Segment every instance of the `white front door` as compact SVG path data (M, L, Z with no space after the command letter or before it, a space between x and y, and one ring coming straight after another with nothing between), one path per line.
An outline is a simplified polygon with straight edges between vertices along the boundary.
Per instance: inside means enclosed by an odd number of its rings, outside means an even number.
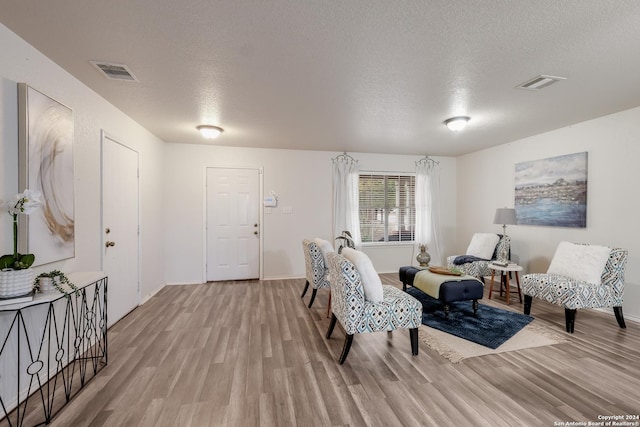
M259 169L206 168L206 191L207 281L239 280L259 278L259 251L260 243L259 204Z
M140 301L139 286L139 220L138 205L139 195L138 172L138 153L113 139L103 132L101 140L102 146L102 269L108 276L108 302L107 306L108 326L112 325L138 306Z

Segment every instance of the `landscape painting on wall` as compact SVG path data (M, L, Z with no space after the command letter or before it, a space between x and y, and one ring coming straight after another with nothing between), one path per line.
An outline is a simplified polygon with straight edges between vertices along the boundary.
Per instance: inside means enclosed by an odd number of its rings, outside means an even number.
M586 228L587 188L587 168L588 152L571 154L515 164L515 206L518 225L535 225L582 228Z
M20 251L24 253L33 253L35 257L35 266L75 257L74 198L73 139L73 113L71 109L21 82L18 86L19 122L19 185L22 192L25 188L42 192L42 206L37 213L28 216L22 215Z

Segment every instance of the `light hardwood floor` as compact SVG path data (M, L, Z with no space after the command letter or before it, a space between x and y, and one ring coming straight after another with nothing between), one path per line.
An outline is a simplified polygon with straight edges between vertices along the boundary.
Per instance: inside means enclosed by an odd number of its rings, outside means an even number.
M337 364L345 333L337 327L330 341L324 338L329 321L326 316L328 290L321 290L312 309L307 308L310 292L300 300L304 280L228 282L168 287L109 329L109 363L54 420L53 426L227 426L555 426L554 422L596 422L601 415L640 414L640 325L627 320L627 330L619 329L614 317L592 310L578 312L575 333L563 344L467 359L454 365L421 343L419 356L411 357L409 334L405 331L356 335L351 351L343 367ZM564 332L564 310L535 300L532 311L537 320ZM382 281L399 286L395 274L385 274ZM504 299L485 300L481 302L505 307ZM522 309L517 300L510 306Z

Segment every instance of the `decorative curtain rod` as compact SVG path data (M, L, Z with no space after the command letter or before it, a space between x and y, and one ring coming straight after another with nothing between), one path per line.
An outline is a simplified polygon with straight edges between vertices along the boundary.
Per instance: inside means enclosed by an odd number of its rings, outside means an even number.
M423 165L428 167L432 167L441 163L431 158L428 155L415 162L415 165L418 166Z
M354 159L352 156L348 155L346 151L332 159L333 163L337 163L342 162L349 164L349 163L353 164L353 163L357 164L358 160Z

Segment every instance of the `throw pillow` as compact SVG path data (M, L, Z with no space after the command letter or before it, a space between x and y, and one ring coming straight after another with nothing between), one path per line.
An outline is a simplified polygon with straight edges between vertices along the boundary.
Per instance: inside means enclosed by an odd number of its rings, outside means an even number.
M383 287L379 276L375 270L370 258L363 252L349 248L342 248L342 255L352 263L354 264L360 276L363 287L365 300L378 303L383 301Z
M484 259L490 260L500 239L498 235L493 233L475 233L466 251L466 255L472 255Z
M563 275L579 280L596 285L601 284L601 277L610 254L611 248L603 246L576 244L564 241L559 244L549 267L547 273Z
M324 259L325 267L329 268L328 267L327 253L331 252L335 252L335 251L331 244L327 241L323 239L319 238L314 238L313 240L315 244L319 247Z

